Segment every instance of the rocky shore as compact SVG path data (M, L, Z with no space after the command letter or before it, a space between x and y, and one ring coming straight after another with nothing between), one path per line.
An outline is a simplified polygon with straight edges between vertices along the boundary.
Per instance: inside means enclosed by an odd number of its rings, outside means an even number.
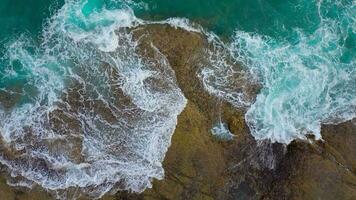
M196 75L201 64L208 62L206 58L206 50L209 46L205 38L198 33L194 33L164 25L150 25L136 28L132 30L135 38L139 40L138 52L144 57L153 58L152 48L147 48L152 44L167 58L176 75L178 84L188 101L186 108L179 116L177 127L173 136L172 143L166 155L164 162L165 176L164 180L154 180L152 189L148 189L141 194L134 194L126 192L120 192L112 196L104 196L104 200L124 199L171 200L176 199L207 200L212 199L324 199L356 199L356 124L355 120L336 125L323 125L322 130L323 141L315 141L312 136L306 141L295 141L287 146L280 144L272 144L267 141L255 141L250 134L247 126L244 121L244 110L239 110L207 93ZM51 199L50 195L38 188L29 191L25 189L15 189L7 185L3 177L0 181L0 199L13 200L34 200ZM235 135L231 141L220 140L212 136L211 129L220 119L227 124L229 131ZM251 96L256 96L259 86L252 86L248 89Z

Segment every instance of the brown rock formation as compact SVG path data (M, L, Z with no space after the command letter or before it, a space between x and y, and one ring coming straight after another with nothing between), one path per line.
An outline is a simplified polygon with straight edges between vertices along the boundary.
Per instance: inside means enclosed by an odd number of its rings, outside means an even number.
M206 62L205 55L205 49L208 45L202 35L173 28L167 25L149 25L132 30L136 38L140 38L139 53L148 58L154 56L151 48L146 48L152 44L160 50L167 58L175 72L179 86L188 100L188 104L179 117L178 124L164 162L165 177L162 181L154 180L153 188L147 190L141 194L131 194L123 191L113 196L107 196L103 198L107 200L120 199L160 199L164 200L187 199L317 199L356 199L356 125L355 121L348 122L338 125L323 126L322 133L324 141L295 141L286 147L280 144L272 144L267 141L257 142L250 136L248 128L244 121L244 111L233 108L230 104L222 102L207 93L203 88L200 81L196 76L199 69L199 63ZM34 199L39 200L50 198L42 193L19 189L12 189L2 180L0 184L0 199ZM221 141L213 137L209 131L216 121L218 112L222 112L222 118L228 125L229 129L236 137L231 141Z

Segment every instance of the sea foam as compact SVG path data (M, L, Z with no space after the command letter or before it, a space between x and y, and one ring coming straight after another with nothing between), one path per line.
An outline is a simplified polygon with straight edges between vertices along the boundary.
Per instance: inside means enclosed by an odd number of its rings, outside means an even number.
M31 187L36 184L57 194L57 198L65 199L78 197L69 194L71 190L86 194L96 199L111 191L124 190L140 192L150 186L153 178L162 179L164 174L162 162L170 143L173 132L177 123L177 116L185 107L186 99L177 85L174 73L164 55L152 45L154 60L141 58L137 51L137 42L126 29L142 24L142 21L135 17L132 10L123 1L121 9L107 9L103 7L94 8L87 13L88 1L66 1L64 6L46 23L43 32L43 41L41 45L34 44L24 35L8 45L8 50L3 59L7 65L2 68L1 78L7 82L1 90L3 95L7 95L15 101L14 106L10 103L0 110L0 124L3 143L0 161L8 169L10 176L8 181L11 185ZM10 85L12 81L17 81L18 85Z
M212 66L206 66L201 73L202 79L208 91L240 108L247 104L248 108L245 118L253 136L258 140L268 140L287 144L296 138L304 139L307 134L314 134L317 139L321 139L320 130L321 124L338 123L353 119L356 115L356 66L354 54L355 49L348 44L349 40L355 37L355 3L343 2L319 1L317 6L320 19L319 27L312 34L306 33L300 29L294 29L295 38L292 42L259 34L236 31L232 42L225 47L230 50L229 54L233 56L236 61L243 64L243 71L226 63L214 62ZM255 101L246 101L244 90L235 89L244 81L236 82L229 78L238 73L246 73L250 77L239 79L253 83L260 83L262 88ZM334 16L329 13L331 9L339 12Z
M156 22L135 18L130 1L116 1L121 5L118 10L92 5L84 1L66 1L64 6L49 20L44 27L41 45L36 44L24 35L8 45L8 50L2 59L8 64L0 69L1 95L6 95L10 101L2 102L0 113L0 131L3 144L0 156L0 162L7 167L10 175L8 182L12 185L31 187L36 184L57 193L59 198L66 199L68 191L77 189L97 199L106 193L121 190L140 192L150 186L153 178L163 179L162 161L170 143L171 137L177 123L177 116L185 107L186 99L177 85L174 72L163 54L153 45L154 59L143 59L137 52L138 43L126 29L146 24L162 23L205 35L210 46L206 51L209 61L202 64L198 75L207 91L239 108L247 109L245 118L253 136L258 140L270 140L274 142L288 143L294 139L305 138L305 134L312 134L321 139L320 126L324 123L338 123L354 118L356 114L356 83L355 60L346 40L355 36L355 4L325 1L318 1L320 25L313 33L305 33L301 30L293 30L298 39L292 42L254 33L236 31L231 42L223 42L215 34L193 25L187 19L173 18ZM212 133L232 136L225 124L221 123L212 128ZM250 94L255 84L262 87L256 99ZM330 17L329 10L336 7L342 12Z

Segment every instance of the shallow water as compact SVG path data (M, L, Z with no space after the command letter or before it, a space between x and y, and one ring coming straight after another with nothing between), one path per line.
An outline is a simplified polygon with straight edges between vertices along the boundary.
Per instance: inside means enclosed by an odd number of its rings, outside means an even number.
M354 118L356 114L355 24L356 8L355 2L350 0L330 1L285 1L275 0L263 1L229 0L225 1L209 0L136 1L108 0L26 1L0 1L1 49L0 78L0 131L5 147L0 159L15 179L8 179L11 184L31 187L35 182L65 198L66 190L77 187L94 197L99 197L109 191L128 190L139 192L150 186L152 178L163 178L162 162L177 122L177 117L184 108L186 100L176 82L175 75L164 55L153 46L154 60L143 59L136 52L137 41L124 28L154 23L166 23L204 34L215 48L210 53L210 64L201 66L199 77L207 90L213 95L232 104L238 109L247 109L246 120L254 137L259 140L266 139L276 142L286 143L311 133L320 138L320 127L322 123L338 123ZM250 84L260 84L262 88L256 99L248 97L244 88ZM224 61L227 56L243 66L238 68Z

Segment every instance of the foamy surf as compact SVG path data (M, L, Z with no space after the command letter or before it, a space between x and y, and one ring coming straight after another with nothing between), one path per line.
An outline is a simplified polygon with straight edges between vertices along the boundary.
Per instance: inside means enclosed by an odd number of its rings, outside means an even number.
M152 178L162 179L164 175L162 162L170 143L173 132L177 123L177 116L185 108L186 100L176 83L175 75L164 55L153 46L154 60L141 58L136 49L137 43L125 29L144 23L133 15L133 11L122 1L122 9L88 8L87 1L66 1L65 5L48 21L43 32L43 43L39 46L32 44L25 36L8 45L8 51L3 59L8 63L2 73L8 82L21 80L18 85L5 85L2 89L3 94L18 101L5 103L0 111L1 120L0 124L3 147L0 157L0 161L7 169L10 175L8 181L12 186L31 187L36 184L57 194L57 198L65 199L78 197L69 191L77 191L98 199L106 193L121 190L140 192L151 186Z
M307 134L314 134L317 139L321 139L320 130L321 124L340 123L356 117L356 69L355 57L350 56L351 49L345 44L347 39L355 36L355 3L321 1L319 5L320 23L318 28L311 34L305 33L301 30L296 29L297 41L290 42L264 36L237 31L230 48L237 59L241 61L263 86L262 90L254 103L246 113L246 120L254 137L259 140L265 139L286 144L297 138L304 139ZM338 7L338 15L333 17L327 15L330 9L334 9Z
M306 134L313 134L320 140L320 126L324 123L339 123L356 117L356 86L355 58L349 55L346 41L355 35L355 3L318 1L319 27L309 34L295 28L296 41L289 41L260 34L236 31L230 42L222 42L218 36L183 18L171 18L160 21L146 21L136 17L131 7L140 6L130 1L114 1L117 8L107 8L93 1L77 1L69 1L45 24L40 45L34 43L24 35L8 45L8 50L3 59L8 64L0 70L1 82L0 94L6 96L0 110L0 131L3 143L0 158L0 162L7 167L10 176L8 181L11 185L25 187L38 185L57 194L59 199L67 199L69 191L78 191L97 199L107 193L122 190L141 192L150 187L153 178L162 179L164 174L162 163L177 122L177 116L185 107L186 99L177 85L174 72L163 54L152 45L151 49L154 53L154 59L143 59L137 52L137 42L127 29L147 24L167 24L206 36L209 46L206 52L208 61L200 66L199 76L205 89L213 95L232 104L238 109L247 109L246 120L256 140L267 140L289 144L293 139L304 138ZM211 128L212 134L227 139L233 138L225 123L221 122ZM339 6L341 12L330 18L329 10ZM261 90L256 99L254 95L260 85Z
M349 46L350 40L355 37L355 3L348 1L343 2L319 1L315 4L316 12L319 16L319 27L311 33L305 32L301 29L293 29L294 38L292 42L279 38L236 30L231 42L223 43L213 34L205 33L213 45L213 50L209 51L209 63L204 65L199 75L206 90L219 98L229 102L239 109L247 109L245 119L255 139L289 144L293 139L306 139L306 135L311 134L315 135L317 139L321 139L320 129L322 124L336 124L350 120L356 117L356 76L354 48ZM262 85L261 90L256 99L251 98L251 89L253 85Z

